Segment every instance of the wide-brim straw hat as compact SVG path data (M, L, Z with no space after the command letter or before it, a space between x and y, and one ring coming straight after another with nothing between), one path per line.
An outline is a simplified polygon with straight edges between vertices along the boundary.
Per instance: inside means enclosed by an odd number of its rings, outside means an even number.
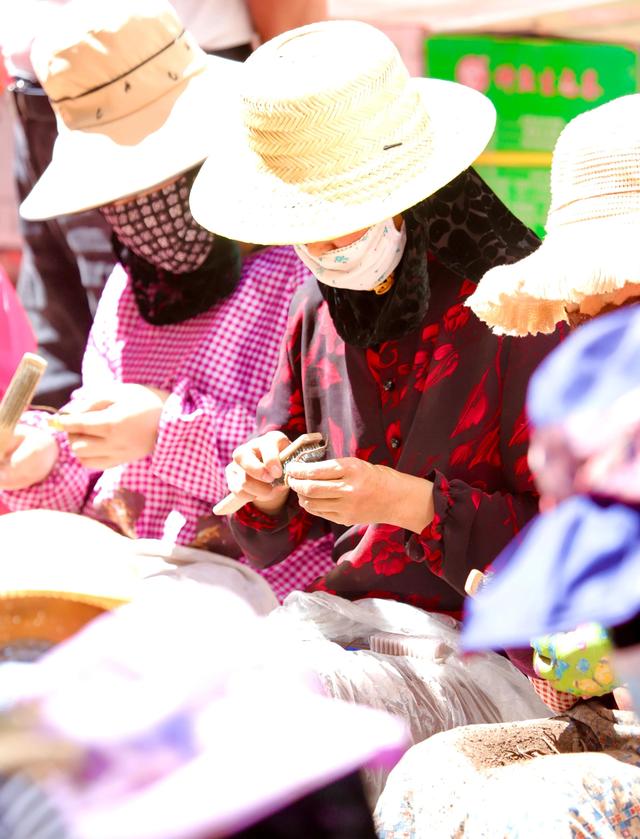
M452 82L410 77L393 43L375 27L355 21L330 21L302 27L281 35L258 48L243 66L240 107L220 112L220 126L191 193L191 211L198 222L213 232L233 239L263 244L296 244L327 240L366 228L404 211L438 190L472 164L488 143L495 125L495 110L491 102L479 92Z
M0 537L3 547L0 569L0 660L31 658L69 637L98 615L130 600L138 589L142 578L135 557L125 547L131 542L104 525L82 516L45 510L15 512L0 517Z
M278 601L268 583L259 573L229 557L154 539L129 539L102 523L82 515L39 509L0 515L0 543L3 547L0 563L0 660L32 658L76 633L80 628L103 612L130 601L149 591L229 590L244 601L255 614L265 615L277 606Z
M559 136L553 155L551 178L551 204L546 225L547 234L541 246L531 255L516 263L490 269L466 304L498 334L517 335L553 332L559 322L567 321L567 310L591 317L606 307L614 307L640 295L640 253L636 245L640 230L640 94L622 97L578 116L567 125Z
M241 64L204 54L166 0L73 0L56 15L56 28L36 40L32 53L33 65L57 115L58 133L51 162L19 209L25 219L43 219L97 207L153 187L203 162L219 123L217 101L233 90Z

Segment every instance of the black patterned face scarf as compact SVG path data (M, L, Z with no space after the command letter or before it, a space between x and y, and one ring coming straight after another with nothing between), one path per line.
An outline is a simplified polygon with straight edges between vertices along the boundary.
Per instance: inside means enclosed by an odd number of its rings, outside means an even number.
M189 193L199 167L196 167L165 186L129 200L104 206L100 209L113 231L113 246L119 260L129 271L137 307L144 320L155 325L164 325L182 322L207 310L234 290L240 275L240 253L235 243L206 231L192 217L188 202Z
M420 327L428 309L431 290L426 255L432 253L438 261L462 276L476 283L492 267L517 261L534 251L540 244L538 237L513 215L474 170L469 168L433 195L403 213L407 231L407 243L403 257L394 274L395 282L387 293L380 295L367 291L351 291L319 284L322 295L327 302L332 319L338 333L347 344L364 348L401 337Z

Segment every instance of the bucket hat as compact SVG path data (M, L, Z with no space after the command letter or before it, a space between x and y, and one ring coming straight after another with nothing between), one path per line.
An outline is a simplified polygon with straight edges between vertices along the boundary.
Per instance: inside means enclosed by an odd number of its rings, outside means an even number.
M246 61L241 82L240 107L221 114L221 126L209 149L208 159L196 179L191 195L192 216L203 226L219 235L260 244L298 244L326 240L366 228L413 206L449 182L472 163L488 143L495 125L495 108L481 93L458 84L434 79L411 78L391 40L375 27L356 21L327 21L295 29L275 38L258 48Z
M73 0L58 13L53 30L36 38L31 55L34 68L56 114L58 133L51 162L19 209L25 219L43 219L96 207L151 188L199 164L204 159L218 122L217 101L232 90L241 67L235 62L206 55L180 21L172 6L165 0Z
M466 304L498 334L519 335L553 332L559 322L568 320L567 310L589 317L640 295L640 255L635 244L640 230L640 93L624 96L579 115L566 125L559 137L554 150L551 173L551 203L546 224L546 237L539 248L520 262L489 269Z

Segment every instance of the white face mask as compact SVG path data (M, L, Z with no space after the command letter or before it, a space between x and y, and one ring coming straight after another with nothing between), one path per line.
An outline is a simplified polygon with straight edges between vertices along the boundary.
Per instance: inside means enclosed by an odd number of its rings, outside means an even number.
M334 287L357 291L370 291L387 279L400 262L406 245L406 230L404 221L399 232L391 218L371 227L358 239L345 247L328 251L315 257L306 245L298 245L294 246L298 256L321 283Z

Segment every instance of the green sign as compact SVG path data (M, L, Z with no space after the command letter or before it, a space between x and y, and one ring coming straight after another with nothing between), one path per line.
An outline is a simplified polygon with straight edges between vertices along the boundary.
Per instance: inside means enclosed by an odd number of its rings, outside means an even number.
M460 82L483 92L494 102L498 115L496 130L486 153L478 162L477 169L518 216L542 234L549 201L549 169L551 154L557 138L564 125L578 114L619 96L640 90L640 64L638 52L628 46L542 39L528 39L492 36L442 36L430 36L426 42L426 75Z

